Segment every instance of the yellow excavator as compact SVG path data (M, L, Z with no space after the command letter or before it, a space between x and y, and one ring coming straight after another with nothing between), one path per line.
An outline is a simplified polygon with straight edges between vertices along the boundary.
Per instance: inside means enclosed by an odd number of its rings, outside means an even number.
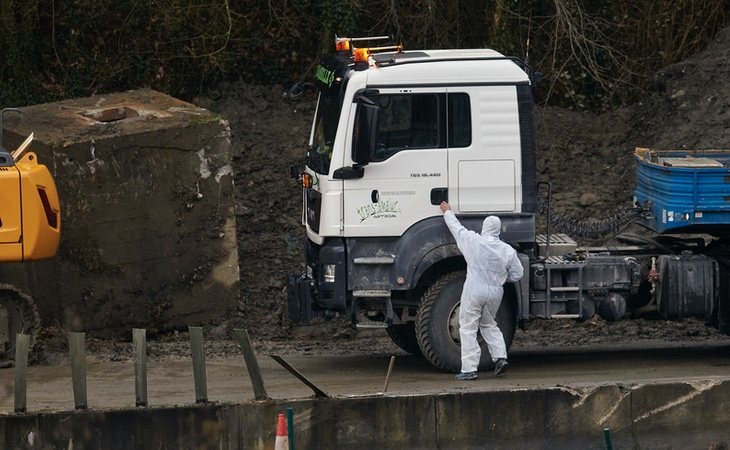
M45 259L55 256L59 246L61 225L60 205L57 191L52 175L46 166L39 164L36 154L27 150L33 139L32 133L15 151L10 152L3 148L2 118L5 113L19 110L7 108L0 111L0 263L9 262L24 262ZM40 321L37 309L31 297L13 286L5 283L0 277L0 361L13 359L16 333L29 334L32 347L40 326Z

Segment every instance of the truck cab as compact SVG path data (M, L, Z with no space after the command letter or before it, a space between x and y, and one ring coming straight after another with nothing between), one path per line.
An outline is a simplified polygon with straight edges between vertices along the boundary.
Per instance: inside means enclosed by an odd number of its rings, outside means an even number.
M322 62L315 71L319 96L305 165L298 174L302 180L304 212L302 220L306 228L306 273L289 278L289 318L300 324L312 319L313 310L349 314L358 327L385 327L397 343L412 353L421 351L415 331L420 301L428 289L447 275L456 284L463 283L465 263L444 223L439 203L447 200L466 227L478 230L485 215L499 215L503 223L502 239L525 251L531 251L535 241L536 174L531 79L521 62L489 49L404 51L400 47L354 48L361 40L338 38L338 53ZM510 315L515 316L517 307L510 304ZM459 339L457 327L450 340ZM450 316L458 312L455 306Z

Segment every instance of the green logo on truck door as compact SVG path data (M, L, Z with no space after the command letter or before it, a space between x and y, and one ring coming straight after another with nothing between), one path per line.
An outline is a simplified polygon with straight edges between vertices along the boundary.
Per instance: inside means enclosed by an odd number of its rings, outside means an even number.
M361 207L357 208L357 212L360 218L360 223L371 217L378 219L383 219L394 218L402 211L398 206L398 201L385 200L372 204L368 204Z
M316 79L324 84L328 87L330 87L335 78L335 72L324 67L320 65L321 66L317 66L316 73Z

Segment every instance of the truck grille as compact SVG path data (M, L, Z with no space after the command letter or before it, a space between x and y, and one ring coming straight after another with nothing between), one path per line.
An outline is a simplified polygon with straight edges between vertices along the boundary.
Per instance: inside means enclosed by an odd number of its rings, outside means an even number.
M307 205L306 214L307 223L312 230L316 233L319 233L320 225L321 199L321 193L312 189L308 189L306 192Z

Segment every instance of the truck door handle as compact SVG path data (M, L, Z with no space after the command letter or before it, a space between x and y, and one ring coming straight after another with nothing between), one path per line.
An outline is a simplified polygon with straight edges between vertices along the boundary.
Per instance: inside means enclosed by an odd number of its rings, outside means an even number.
M430 201L432 205L438 205L442 202L448 202L448 188L433 188L430 193Z

